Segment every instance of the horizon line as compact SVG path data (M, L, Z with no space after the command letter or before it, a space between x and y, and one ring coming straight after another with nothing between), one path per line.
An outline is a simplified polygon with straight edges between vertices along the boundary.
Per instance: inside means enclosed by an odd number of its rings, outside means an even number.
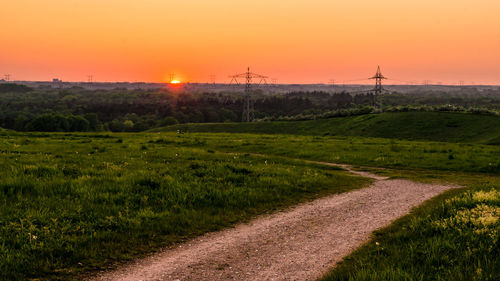
M48 83L52 84L61 83L75 83L87 85L92 84L147 84L170 85L170 82L124 81L94 81L90 82L86 81L69 81L60 80L58 83L50 80L10 80L0 79L0 83ZM396 84L392 83L383 83L387 86L452 86L456 87L473 86L500 86L500 84L475 82L469 83L450 83L434 82L427 80L428 84L425 84L426 79L421 82ZM268 83L264 84L254 83L251 84L268 85L323 85L335 87L341 87L344 85L360 85L364 86L367 85L371 85L374 83L337 83L333 84L326 82L319 82L315 83ZM194 84L217 85L232 85L236 86L246 84L244 83L237 84L213 82L195 82L187 81L180 84Z

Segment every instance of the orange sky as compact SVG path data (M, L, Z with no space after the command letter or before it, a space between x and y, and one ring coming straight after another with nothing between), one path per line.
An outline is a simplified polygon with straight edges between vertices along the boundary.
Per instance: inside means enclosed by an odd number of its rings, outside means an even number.
M338 81L359 79L373 75L379 63L385 75L394 79L409 81L425 79L447 83L468 82L500 84L500 0L255 0L251 1L217 0L17 0L3 2L0 11L0 25L2 29L0 44L0 74L10 73L15 80L48 80L56 77L69 81L83 81L89 73L98 81L145 81L166 82L169 73L176 73L176 78L183 81L206 82L213 73L218 82L229 82L228 75L243 72L248 65L256 72L268 75L283 83L311 83L326 82L332 78Z

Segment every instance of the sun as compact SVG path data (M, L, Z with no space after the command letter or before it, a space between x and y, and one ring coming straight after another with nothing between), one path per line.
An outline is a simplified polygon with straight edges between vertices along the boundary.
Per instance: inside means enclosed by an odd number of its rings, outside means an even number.
M182 83L178 80L173 80L169 82L171 83L169 84L178 84Z

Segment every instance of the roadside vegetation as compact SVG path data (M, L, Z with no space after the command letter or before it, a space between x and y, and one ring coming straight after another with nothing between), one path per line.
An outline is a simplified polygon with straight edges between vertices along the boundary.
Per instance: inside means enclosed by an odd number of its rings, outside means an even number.
M398 220L390 226L375 232L370 241L347 257L330 273L321 281L346 280L454 280L500 280L500 177L461 175L444 176L448 181L464 183L468 188L448 192L431 200L414 210L408 215Z

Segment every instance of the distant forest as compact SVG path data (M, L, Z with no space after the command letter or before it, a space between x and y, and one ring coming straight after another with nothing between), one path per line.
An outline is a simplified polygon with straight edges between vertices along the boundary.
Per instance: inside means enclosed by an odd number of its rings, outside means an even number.
M202 93L172 92L168 90L128 90L124 89L104 90L89 90L76 87L71 89L32 89L23 85L9 84L0 84L0 127L21 131L96 131L135 132L147 130L156 127L184 123L221 122L241 122L243 103L242 93ZM478 91L472 87L455 92L434 92L396 93L384 94L377 97L371 93L352 94L343 92L333 94L325 92L292 92L285 94L267 94L258 90L253 94L255 113L255 118L263 120L294 120L367 113L382 109L389 111L422 108L452 108L479 113L493 113L500 109L500 90Z

